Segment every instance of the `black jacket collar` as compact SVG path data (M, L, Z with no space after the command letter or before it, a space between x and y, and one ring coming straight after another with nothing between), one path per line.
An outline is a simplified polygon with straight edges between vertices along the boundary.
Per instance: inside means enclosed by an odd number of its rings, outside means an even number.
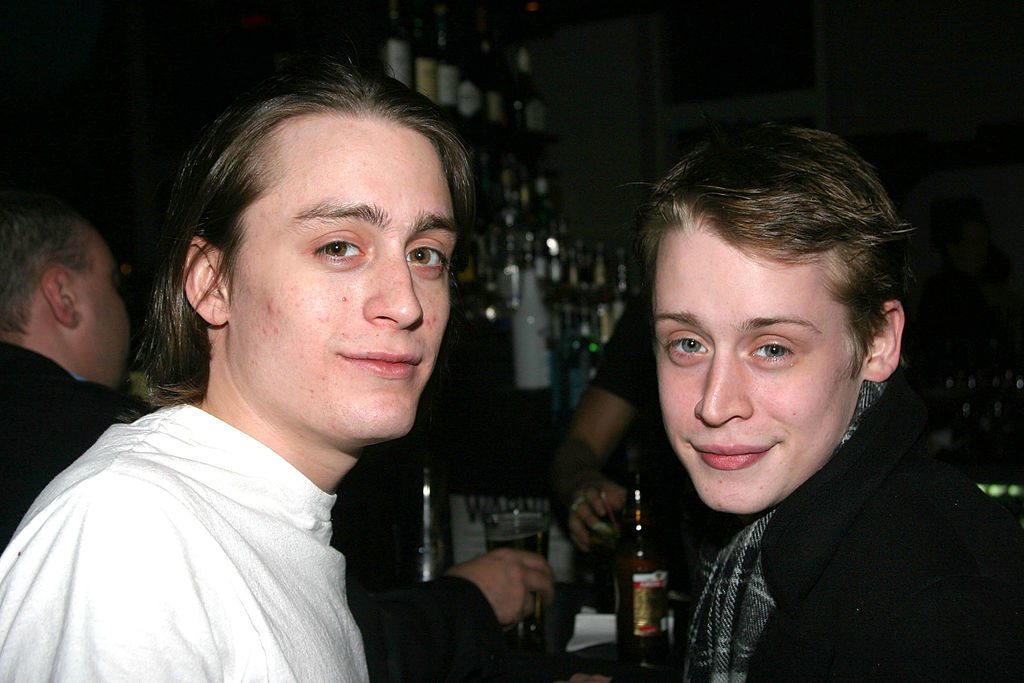
M74 378L71 374L58 364L47 357L23 347L7 343L0 342L0 367L4 367L4 374L10 377L21 375L44 375L58 377Z
M762 560L767 582L780 610L785 613L797 607L817 581L854 518L883 480L909 450L924 454L922 435L926 421L926 412L923 404L910 388L901 372L897 371L890 379L884 392L864 414L855 433L825 465L779 505L762 541ZM829 514L816 514L816 510L827 510Z

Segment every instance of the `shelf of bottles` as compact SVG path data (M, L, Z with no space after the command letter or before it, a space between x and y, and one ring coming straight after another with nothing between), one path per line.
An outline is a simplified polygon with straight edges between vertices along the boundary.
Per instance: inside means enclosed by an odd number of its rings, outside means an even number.
M566 217L557 209L556 174L544 165L544 151L555 139L547 133L545 103L532 78L529 49L514 37L501 34L508 17L494 16L483 3L471 7L388 0L388 35L381 48L382 58L393 76L437 102L457 122L475 157L478 199L476 227L455 266L459 285L458 310L472 328L488 330L508 342L516 389L550 390L553 421L564 423L595 370L601 353L631 293L628 260L622 247L608 253L603 243L572 236Z

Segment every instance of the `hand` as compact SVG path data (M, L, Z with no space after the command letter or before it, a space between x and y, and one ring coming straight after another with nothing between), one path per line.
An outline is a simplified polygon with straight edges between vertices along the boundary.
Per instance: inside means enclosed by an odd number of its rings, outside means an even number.
M499 622L503 625L515 623L533 612L535 608L535 595L539 595L545 604L550 604L554 594L554 575L546 560L539 554L507 548L501 548L453 567L445 573L467 579L478 586L491 605Z
M592 674L576 673L570 678L568 682L560 681L556 683L606 683L612 680L613 678L597 674Z
M568 521L572 540L582 551L590 550L590 530L601 521L611 523L610 514L622 509L626 496L626 489L606 479L605 481L585 484L574 492L573 501L570 506Z

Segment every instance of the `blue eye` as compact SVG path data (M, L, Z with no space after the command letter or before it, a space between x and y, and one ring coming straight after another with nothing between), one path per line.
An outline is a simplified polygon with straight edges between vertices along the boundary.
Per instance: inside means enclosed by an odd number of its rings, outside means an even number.
M440 250L430 247L418 247L407 253L407 260L411 263L428 266L448 266L448 260L444 254Z
M789 349L779 344L766 344L755 350L754 355L756 355L771 359L781 358L792 353Z
M337 240L328 243L316 250L316 254L321 254L335 258L345 258L355 256L359 254L359 249L354 245L345 241Z
M692 354L699 353L706 350L706 347L698 341L692 338L684 338L671 342L670 346L679 351L686 354Z

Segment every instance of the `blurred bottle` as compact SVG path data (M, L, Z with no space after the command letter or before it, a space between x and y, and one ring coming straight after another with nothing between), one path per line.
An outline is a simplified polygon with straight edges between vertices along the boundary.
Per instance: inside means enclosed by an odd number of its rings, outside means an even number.
M513 230L514 222L510 222L503 234L505 246L503 260L498 281L498 293L503 299L506 310L514 313L520 306L520 298L522 290L521 281L521 271L516 241L516 235ZM512 214L506 214L507 218Z
M629 281L628 264L625 249L620 247L616 251L616 280L612 306L613 312L614 324L617 324L625 310L627 300L631 294Z
M616 616L618 656L620 660L650 665L662 664L667 660L669 653L668 571L667 558L657 536L651 511L651 501L645 496L641 484L641 472L634 457L634 480L625 504L614 561L616 580Z
M495 32L490 24L486 6L482 2L476 9L476 17L482 67L480 71L483 77L481 85L484 101L484 112L487 123L494 128L502 129L508 127L508 117L506 111L506 95L511 79L502 52L500 41L496 39Z
M392 77L409 87L413 86L412 51L408 30L403 20L400 8L400 0L389 0L388 23L388 35L384 47L384 60Z
M435 51L437 62L436 71L437 97L436 102L455 120L458 101L459 69L451 50L451 34L449 30L448 11L447 6L441 2L434 6L434 19Z
M546 105L541 97L532 77L530 55L528 49L524 46L520 46L515 52L515 66L514 93L511 104L513 113L513 119L517 129L538 133L543 133L546 128Z
M437 44L435 28L432 15L425 12L421 2L417 2L414 10L412 22L413 45L415 54L414 61L414 74L416 90L436 103L438 99L437 76Z
M551 386L551 364L548 338L549 330L549 318L532 258L528 254L526 263L520 278L520 288L519 305L513 316L512 323L515 378L516 387L522 389L543 389Z
M450 527L450 513L445 464L431 452L424 455L422 470L422 484L421 513L416 554L416 581L430 581L438 578L452 565L452 545Z
M490 76L488 65L490 58L490 43L486 33L487 16L485 7L479 6L476 10L475 20L476 28L476 42L467 52L467 56L461 66L459 83L457 89L457 112L464 125L471 142L475 144L482 139L486 129L486 110L484 101L485 93Z

